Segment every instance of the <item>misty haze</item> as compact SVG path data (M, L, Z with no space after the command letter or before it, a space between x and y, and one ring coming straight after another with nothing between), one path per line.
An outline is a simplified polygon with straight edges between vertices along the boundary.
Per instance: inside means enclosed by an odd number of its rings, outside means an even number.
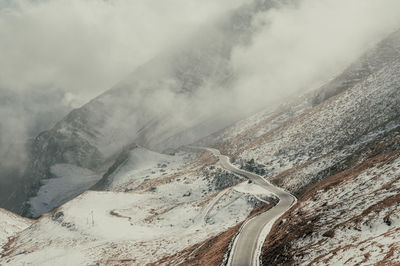
M400 265L400 88L400 2L395 0L33 0L0 0L0 265L339 265Z

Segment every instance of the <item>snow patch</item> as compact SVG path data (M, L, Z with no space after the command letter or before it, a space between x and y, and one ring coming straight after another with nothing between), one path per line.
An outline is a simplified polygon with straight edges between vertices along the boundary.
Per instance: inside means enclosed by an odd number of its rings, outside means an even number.
M80 194L95 184L100 179L99 175L88 169L78 167L74 165L66 164L56 164L51 167L51 172L56 178L46 179L41 181L43 185L40 188L36 196L29 199L29 202L31 206L31 212L34 217L46 212L50 211L56 207L59 206L66 201Z

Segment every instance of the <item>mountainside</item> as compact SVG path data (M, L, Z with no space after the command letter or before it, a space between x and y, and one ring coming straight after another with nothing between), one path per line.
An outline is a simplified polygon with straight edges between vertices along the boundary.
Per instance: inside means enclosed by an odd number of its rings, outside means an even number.
M222 91L227 91L234 78L234 73L231 67L230 59L233 47L248 43L255 29L251 31L253 17L259 12L276 5L277 1L255 1L234 11L223 19L200 30L196 35L207 35L208 38L195 38L185 41L179 49L168 51L135 70L131 75L111 89L80 108L73 111L51 129L40 134L32 141L29 150L29 162L23 178L20 182L22 188L12 195L8 209L30 216L37 216L51 209L55 206L48 201L40 202L42 206L39 210L29 202L29 198L36 196L44 180L57 176L51 170L53 166L66 164L92 172L100 178L113 165L115 160L124 148L134 143L158 151L175 148L205 136L224 126L235 119L235 114L221 115L212 110L220 103L212 104L207 108L195 101L201 96L201 88L207 88L217 95ZM74 194L79 194L92 186L87 182L74 181L75 189ZM70 197L66 194L54 201L63 202Z
M364 160L363 156L368 156L368 145L384 139L393 137L390 133L397 132L400 120L399 97L398 91L400 86L399 72L400 68L400 31L393 34L370 51L342 74L316 92L310 94L281 106L278 110L261 112L201 141L201 145L213 145L229 155L239 165L244 165L252 159L258 163L268 178L277 184L284 187L300 196L303 188L326 177L341 171ZM333 97L327 97L327 88L332 88L334 92L330 92ZM319 104L315 104L316 99L321 100L324 94L325 100ZM346 84L352 85L343 89Z
M299 200L288 212L274 223L262 249L261 262L265 265L288 264L363 264L380 263L385 265L399 263L399 225L398 204L400 169L400 98L398 92L400 88L400 31L388 37L332 81L316 91L295 99L275 109L269 108L205 138L195 145L213 146L230 155L233 162L242 168L259 174L297 195ZM40 218L36 224L18 234L12 242L5 246L0 263L53 265L68 260L76 264L181 264L220 264L226 262L234 239L241 225L251 217L267 210L277 204L276 196L240 176L224 170L212 154L191 148L180 148L169 155L155 152L138 145L131 145L121 153L103 177L94 187L105 191L88 191ZM50 169L58 178L50 179L42 188L63 180L71 180L64 173L90 178L96 174L68 164L57 164ZM39 191L38 197L50 195Z
M390 141L399 143L400 137L398 133L389 141L383 141L379 143L382 149L376 155L356 166L332 176L310 188L303 199L275 224L273 232L267 239L264 246L262 261L264 265L289 264L308 265L312 263L316 265L357 265L397 265L400 261L400 245L398 240L400 236L399 195L400 189L400 163L399 159L400 147L397 147L393 152ZM370 149L377 151L375 146Z
M241 117L220 97L232 92L237 77L231 61L234 48L248 45L258 29L253 20L259 12L290 1L256 0L195 33L196 38L188 38L178 50L171 49L138 68L126 79L80 108L72 111L51 129L43 132L29 142L28 166L21 178L11 180L9 185L0 187L5 207L23 216L38 218L32 221L0 208L0 265L228 265L233 261L258 261L263 265L400 265L400 30L389 35L336 76L319 88L287 97L281 105L271 105L258 112L248 110L252 115L240 113ZM204 91L211 92L210 106L205 106ZM12 170L4 173L13 176Z
M13 242L4 247L0 264L18 265L31 263L35 265L59 265L67 261L71 265L107 265L111 264L138 265L155 262L201 242L209 240L246 219L254 209L261 206L264 210L274 205L274 196L263 188L247 182L242 178L225 171L216 163L217 159L210 154L183 150L174 155L163 155L139 147L132 150L128 155L127 160L118 167L104 191L88 191L61 206L52 212L41 217L33 226L17 235Z
M332 265L355 264L368 265L372 264L393 265L399 263L399 247L396 240L399 236L398 196L400 141L400 30L383 41L340 75L317 91L282 106L277 110L264 111L208 137L202 141L200 145L213 145L231 156L232 160L241 167L263 175L274 183L287 189L299 197L299 202L276 222L264 245L261 261L263 265L300 264Z
M10 239L11 238L18 233L19 233L29 227L35 221L21 217L1 208L0 210L0 250L2 250L1 247L2 247L8 243Z

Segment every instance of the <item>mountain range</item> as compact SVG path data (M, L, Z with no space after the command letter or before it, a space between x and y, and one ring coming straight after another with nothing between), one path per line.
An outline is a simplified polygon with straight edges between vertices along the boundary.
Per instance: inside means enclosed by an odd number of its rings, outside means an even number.
M78 265L107 265L111 264L134 265L229 265L236 237L251 219L274 208L281 199L244 175L226 168L219 157L205 148L213 148L226 155L235 167L257 175L298 198L286 213L272 221L269 230L260 241L259 262L263 265L372 265L394 265L399 263L400 209L400 31L394 32L378 43L340 73L320 87L287 98L283 103L239 112L227 103L210 100L229 93L237 78L230 61L234 47L247 45L258 29L251 22L257 13L284 3L276 1L256 1L231 13L210 28L200 41L187 41L178 51L172 50L160 55L137 69L127 78L80 108L73 110L52 128L41 133L28 143L28 164L16 189L10 191L6 201L0 206L18 214L0 209L0 264L20 265L26 263L38 265L54 265L68 263ZM208 88L206 112L201 101L204 86Z

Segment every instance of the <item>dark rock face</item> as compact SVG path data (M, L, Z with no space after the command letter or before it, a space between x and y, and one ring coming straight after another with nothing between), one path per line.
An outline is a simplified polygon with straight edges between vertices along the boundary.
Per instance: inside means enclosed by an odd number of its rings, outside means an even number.
M234 186L244 180L240 177L230 172L227 172L219 169L214 173L212 174L212 178L211 183L214 189L218 191L222 190L229 187Z
M115 160L113 164L109 167L107 171L103 176L95 185L90 188L92 190L106 190L112 182L115 174L115 171L122 165L126 162L129 157L129 153L131 150L136 148L138 146L135 144L133 144L129 146L123 149L123 150L118 156Z
M266 175L267 173L265 169L265 165L261 164L257 164L254 159L252 159L250 160L245 162L241 164L241 169L243 169L247 171L255 173L262 176Z

